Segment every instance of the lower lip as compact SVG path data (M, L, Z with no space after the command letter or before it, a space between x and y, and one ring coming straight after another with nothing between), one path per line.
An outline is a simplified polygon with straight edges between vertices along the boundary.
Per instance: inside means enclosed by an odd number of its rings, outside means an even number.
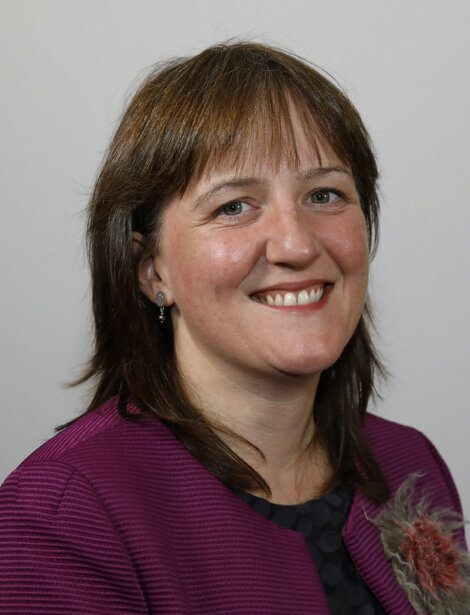
M330 285L325 288L322 298L318 302L307 304L302 305L282 306L277 306L264 303L254 300L257 304L271 309L277 311L302 313L314 311L321 309L326 303L333 288L333 285Z

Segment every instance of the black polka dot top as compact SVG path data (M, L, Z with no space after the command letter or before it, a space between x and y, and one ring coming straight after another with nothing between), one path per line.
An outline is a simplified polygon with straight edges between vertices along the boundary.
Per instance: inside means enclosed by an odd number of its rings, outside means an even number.
M352 499L352 488L342 488L331 492L319 498L297 505L279 505L251 494L243 493L237 494L256 511L277 524L303 533L318 570L327 598L331 613L335 615L386 615L385 611L359 574L350 557L342 538L341 531L348 514Z

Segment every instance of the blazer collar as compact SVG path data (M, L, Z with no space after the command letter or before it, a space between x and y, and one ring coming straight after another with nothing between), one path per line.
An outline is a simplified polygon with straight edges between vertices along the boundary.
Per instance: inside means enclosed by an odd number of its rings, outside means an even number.
M382 604L389 615L416 615L416 611L411 605L408 599L396 580L391 564L385 557L378 529L370 522L380 511L380 507L356 490L353 499L350 511L342 532L343 538L349 552L361 575Z

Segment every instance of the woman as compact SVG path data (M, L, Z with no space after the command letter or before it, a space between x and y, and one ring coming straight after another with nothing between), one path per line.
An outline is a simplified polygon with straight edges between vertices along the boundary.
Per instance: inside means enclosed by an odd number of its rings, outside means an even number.
M229 43L156 68L137 92L123 117L105 159L90 202L88 231L96 334L94 354L81 382L93 378L97 384L87 412L27 458L1 488L1 613L269 614L382 613L469 613L468 566L457 491L447 467L431 443L417 431L368 414L366 410L380 364L369 336L366 299L369 259L376 245L378 218L377 169L365 128L350 101L329 80L303 61L285 52L253 43Z

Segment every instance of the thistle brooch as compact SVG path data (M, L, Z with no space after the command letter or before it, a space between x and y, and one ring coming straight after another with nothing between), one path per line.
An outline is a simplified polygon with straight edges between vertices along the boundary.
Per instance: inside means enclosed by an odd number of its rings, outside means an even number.
M428 499L424 496L415 503L415 483L421 474L411 474L372 522L379 530L386 557L390 562L398 582L419 615L470 615L470 556L455 540L454 535L465 523L457 513L451 510L430 508Z

